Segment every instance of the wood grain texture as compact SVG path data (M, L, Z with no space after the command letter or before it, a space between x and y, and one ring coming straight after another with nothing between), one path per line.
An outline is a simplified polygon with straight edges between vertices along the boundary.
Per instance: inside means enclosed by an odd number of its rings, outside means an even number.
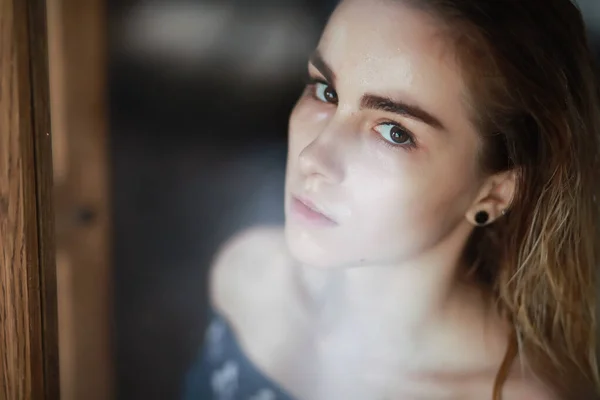
M51 152L49 122L46 32L44 23L45 13L44 0L0 0L0 398L8 400L55 399L59 396L58 380L56 314L56 289L53 232Z
M54 156L57 239L57 274L59 289L59 311L61 390L63 400L105 400L113 398L113 374L111 336L111 255L109 241L110 217L108 180L109 176L107 110L106 24L104 0L47 0L50 55L50 77Z
M42 324L43 333L42 342L44 358L44 379L46 399L59 399L59 384L58 317L57 300L56 259L55 227L53 169L51 124L50 115L48 37L46 0L28 0L28 14L30 71L33 117L33 130L34 134L37 202L37 226L40 239L38 243L40 266L40 273Z

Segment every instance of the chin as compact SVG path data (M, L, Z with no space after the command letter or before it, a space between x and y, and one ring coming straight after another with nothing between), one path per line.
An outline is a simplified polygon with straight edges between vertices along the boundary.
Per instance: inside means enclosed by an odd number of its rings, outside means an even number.
M342 268L360 265L360 257L356 257L343 249L340 245L345 241L341 239L335 230L337 228L309 228L286 222L285 229L285 237L287 246L291 257L299 263L317 268L328 269L333 269Z

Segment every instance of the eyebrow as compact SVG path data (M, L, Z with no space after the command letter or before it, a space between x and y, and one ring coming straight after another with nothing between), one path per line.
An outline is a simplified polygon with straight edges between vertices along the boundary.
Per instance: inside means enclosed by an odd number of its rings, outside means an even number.
M433 127L439 130L447 130L443 123L435 116L416 105L412 105L407 103L393 100L389 98L370 94L366 94L362 96L360 104L361 109L366 109L379 110L396 114L417 120Z
M361 99L361 109L379 110L396 114L417 120L431 126L436 129L441 130L447 130L441 120L422 108L416 105L394 100L390 98L371 94L364 94ZM336 76L332 69L323 58L319 50L317 48L310 57L309 61L323 76L331 84L335 84Z

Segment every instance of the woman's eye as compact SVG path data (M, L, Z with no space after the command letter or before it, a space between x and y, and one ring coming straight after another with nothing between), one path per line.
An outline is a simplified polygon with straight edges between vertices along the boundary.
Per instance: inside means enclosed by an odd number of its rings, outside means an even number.
M329 85L325 83L321 82L316 82L314 88L314 94L317 99L323 102L328 103L337 104L338 100L336 91Z
M410 145L415 144L411 134L407 131L401 127L395 124L389 123L379 125L374 129L388 142L395 145Z

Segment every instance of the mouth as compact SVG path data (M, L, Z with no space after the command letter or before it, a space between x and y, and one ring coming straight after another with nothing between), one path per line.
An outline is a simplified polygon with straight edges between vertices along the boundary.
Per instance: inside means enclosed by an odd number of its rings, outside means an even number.
M337 225L336 221L326 214L314 203L307 198L292 196L291 210L294 216L306 222L314 224L326 226Z

